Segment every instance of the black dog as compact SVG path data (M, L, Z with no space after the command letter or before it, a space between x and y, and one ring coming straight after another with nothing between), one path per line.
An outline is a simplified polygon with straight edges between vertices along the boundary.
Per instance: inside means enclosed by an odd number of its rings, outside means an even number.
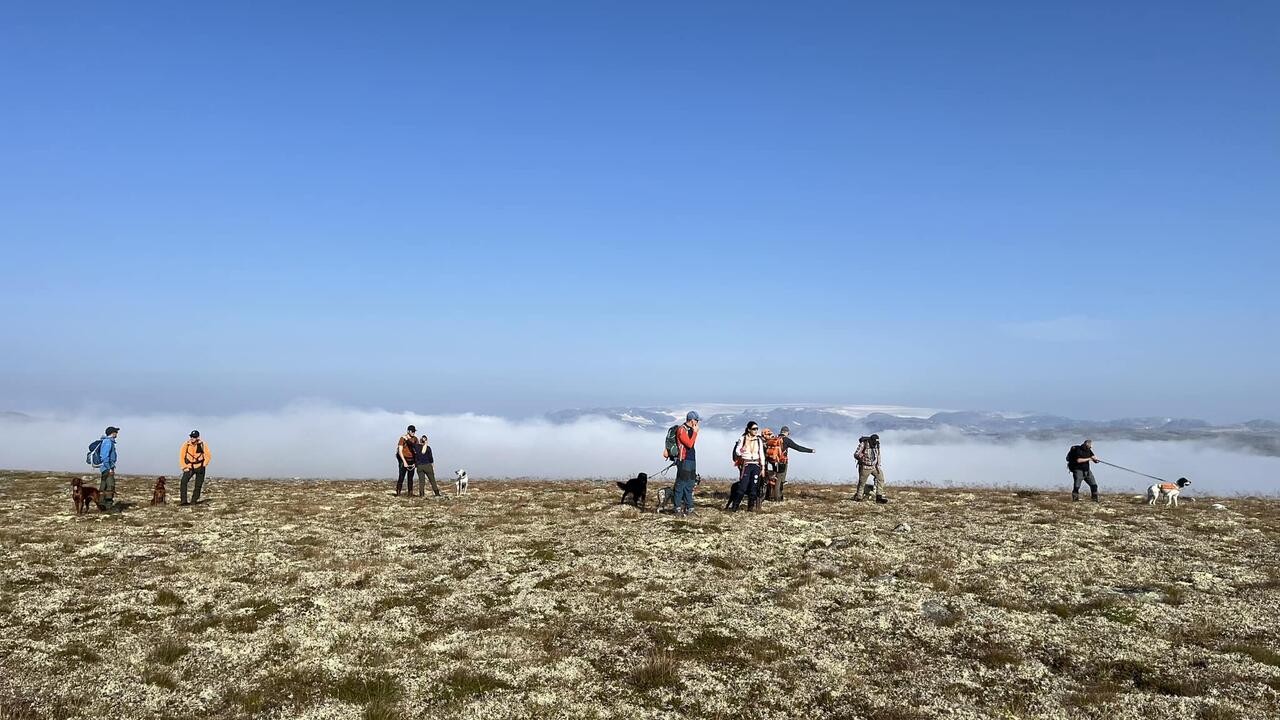
M646 502L648 478L646 473L640 473L634 478L624 482L620 481L616 483L618 487L622 492L622 496L620 504L625 504L629 495L631 496L633 504L642 509L645 507Z

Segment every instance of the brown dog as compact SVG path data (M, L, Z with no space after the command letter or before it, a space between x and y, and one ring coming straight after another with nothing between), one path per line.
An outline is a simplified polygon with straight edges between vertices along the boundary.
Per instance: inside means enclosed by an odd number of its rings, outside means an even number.
M165 504L166 500L166 491L165 487L166 481L166 476L160 476L157 479L153 492L151 503L152 506Z
M89 502L93 502L100 510L102 509L101 496L99 489L91 486L84 486L82 478L73 478L70 482L72 489L72 497L76 514L82 514L87 511Z

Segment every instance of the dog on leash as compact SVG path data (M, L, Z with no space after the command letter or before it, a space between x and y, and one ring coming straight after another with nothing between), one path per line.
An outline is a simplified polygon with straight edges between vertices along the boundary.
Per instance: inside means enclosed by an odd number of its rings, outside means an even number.
M156 481L153 491L153 495L151 501L151 506L162 505L166 503L166 476L159 476Z
M620 481L616 483L618 487L623 493L619 504L626 504L629 495L632 501L632 504L639 508L643 511L646 505L648 477L646 473L640 473L635 477L624 482Z
M674 495L674 489L671 487L663 487L658 490L657 495L657 502L654 513L661 513L665 508L669 508L673 509Z
M469 483L469 477L467 471L464 469L459 469L455 471L455 487L456 495L466 494Z
M102 509L101 494L98 488L84 485L82 478L74 478L69 481L72 489L72 498L76 515L83 514L87 511L90 502L94 503L100 510Z
M1163 496L1166 500L1166 506L1172 505L1174 507L1178 506L1180 493L1183 488L1192 484L1186 477L1177 479L1176 483L1170 483L1164 482L1151 485L1147 491L1147 496L1148 504L1152 506L1156 505L1158 500Z
M657 502L654 510L655 514L663 512L665 510L675 511L674 500L674 486L661 487L657 492ZM701 486L702 480L701 475L696 475L694 487L696 489Z

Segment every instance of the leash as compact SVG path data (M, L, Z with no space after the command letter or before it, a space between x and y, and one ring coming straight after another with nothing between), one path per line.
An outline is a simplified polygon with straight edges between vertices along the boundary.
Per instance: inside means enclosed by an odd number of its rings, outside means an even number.
M1162 482L1169 482L1168 480L1141 472L1105 461L1097 461L1102 464L1135 474Z
M661 470L655 473L652 473L647 476L650 479L656 478L661 476L677 464L675 461L673 461Z

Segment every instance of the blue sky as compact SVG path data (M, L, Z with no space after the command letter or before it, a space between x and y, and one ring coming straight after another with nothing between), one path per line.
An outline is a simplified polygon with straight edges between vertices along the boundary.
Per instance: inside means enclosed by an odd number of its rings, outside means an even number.
M0 408L220 412L277 407L299 398L427 412L480 411L519 414L576 406L688 402L865 402L1057 412L1083 417L1170 414L1225 420L1279 416L1276 262L1280 212L1280 5L1273 3L661 3L16 3L0 8L0 158L0 239L4 247Z

